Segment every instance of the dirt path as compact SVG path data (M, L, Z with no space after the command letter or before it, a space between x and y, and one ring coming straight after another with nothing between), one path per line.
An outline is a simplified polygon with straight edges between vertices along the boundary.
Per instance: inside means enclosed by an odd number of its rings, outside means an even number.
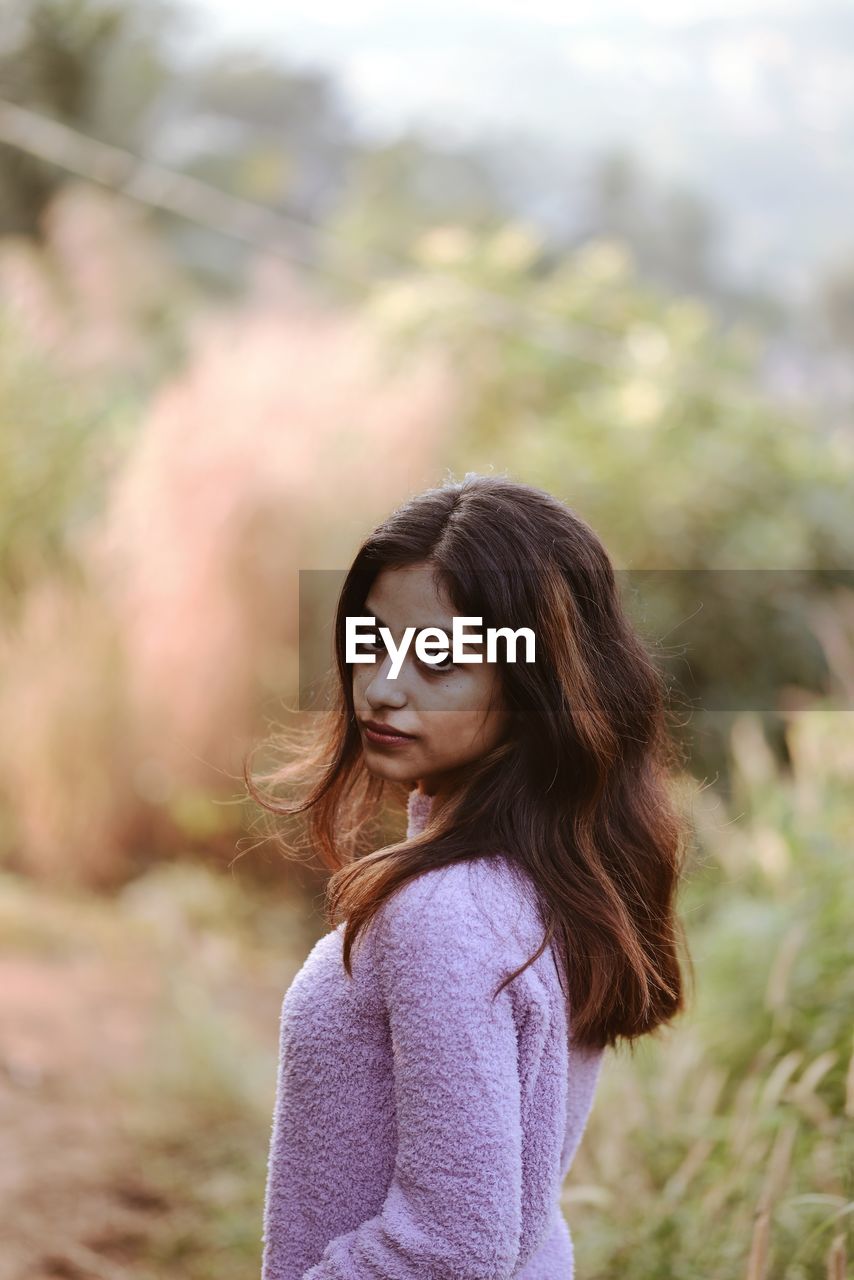
M268 1134L265 1110L282 992L292 973L283 962L280 941L289 934L291 917L275 922L271 952L253 953L219 937L171 922L175 937L162 952L155 937L118 905L95 899L70 900L4 876L0 885L0 1155L0 1280L196 1280L200 1277L255 1277L259 1207ZM238 1059L261 1063L255 1081L261 1095L259 1110L237 1134L238 1181L225 1209L242 1215L235 1244L221 1243L206 1216L204 1177L219 1175L236 1149L209 1145L220 1135L197 1129L194 1114L186 1113L187 1129L172 1135L184 1144L165 1156L171 1189L159 1185L135 1134L148 1135L152 1104L159 1113L158 1088L147 1076L163 1036L163 996L190 974L199 1002L210 991L216 1018L213 1043L202 1042L201 1059L188 1059L182 1089L205 1085L206 1054L216 1063L228 1036ZM158 899L154 914L161 928L170 904ZM294 972L307 943L296 942L291 968ZM216 1227L225 1219L216 1200L210 1210ZM141 1101L128 1080L147 1086ZM203 1157L200 1179L192 1157Z
M153 1217L165 1207L143 1181L131 1176L117 1120L116 1072L131 1065L142 1046L155 983L138 967L119 961L107 969L101 956L49 958L0 955L0 1127L3 1137L3 1158L0 1162L0 1199L6 1224L0 1264L0 1280L120 1280L129 1275L122 1263L139 1253Z

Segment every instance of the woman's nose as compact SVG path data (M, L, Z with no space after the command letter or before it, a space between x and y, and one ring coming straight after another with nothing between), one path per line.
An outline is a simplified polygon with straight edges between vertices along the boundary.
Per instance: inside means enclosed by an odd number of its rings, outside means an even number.
M403 682L403 674L402 670L393 680L390 676L392 661L391 655L386 655L382 662L378 664L377 671L367 687L366 692L366 697L371 706L382 704L400 706L406 702L406 693Z

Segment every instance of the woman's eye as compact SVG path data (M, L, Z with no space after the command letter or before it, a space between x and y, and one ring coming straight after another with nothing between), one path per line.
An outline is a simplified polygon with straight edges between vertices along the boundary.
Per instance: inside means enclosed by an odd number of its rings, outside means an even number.
M431 674L448 674L457 669L457 665L451 661L445 661L439 665L432 663L427 663L420 659L418 659L422 666L428 670ZM366 640L362 642L364 649L369 652L377 653L386 651L386 644L380 639L373 642Z
M425 663L424 665L432 672L438 674L447 674L456 669L456 664L447 660L439 664Z

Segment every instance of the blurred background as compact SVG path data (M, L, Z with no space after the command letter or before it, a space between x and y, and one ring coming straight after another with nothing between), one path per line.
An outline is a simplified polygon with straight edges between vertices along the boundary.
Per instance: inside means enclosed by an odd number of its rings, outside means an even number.
M292 717L299 687L299 571L345 568L370 528L408 495L469 471L504 473L551 490L593 525L634 587L639 623L673 678L674 720L688 763L678 782L695 828L682 908L698 982L692 1009L659 1040L610 1058L563 1200L584 1280L841 1280L852 1273L854 908L851 868L854 760L854 223L854 9L832 0L657 0L566 5L549 0L414 0L408 5L317 0L302 16L252 0L5 0L0 38L0 1189L4 1212L1 1280L247 1280L260 1274L262 1206L282 994L324 925L320 872L282 856L241 784L242 756Z

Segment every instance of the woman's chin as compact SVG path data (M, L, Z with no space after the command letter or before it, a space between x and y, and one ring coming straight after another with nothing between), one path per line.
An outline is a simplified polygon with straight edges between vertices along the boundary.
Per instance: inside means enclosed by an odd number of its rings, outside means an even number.
M368 772L377 777L395 781L403 781L415 779L418 775L412 763L388 757L379 752L375 753L368 751L365 755L365 762Z

